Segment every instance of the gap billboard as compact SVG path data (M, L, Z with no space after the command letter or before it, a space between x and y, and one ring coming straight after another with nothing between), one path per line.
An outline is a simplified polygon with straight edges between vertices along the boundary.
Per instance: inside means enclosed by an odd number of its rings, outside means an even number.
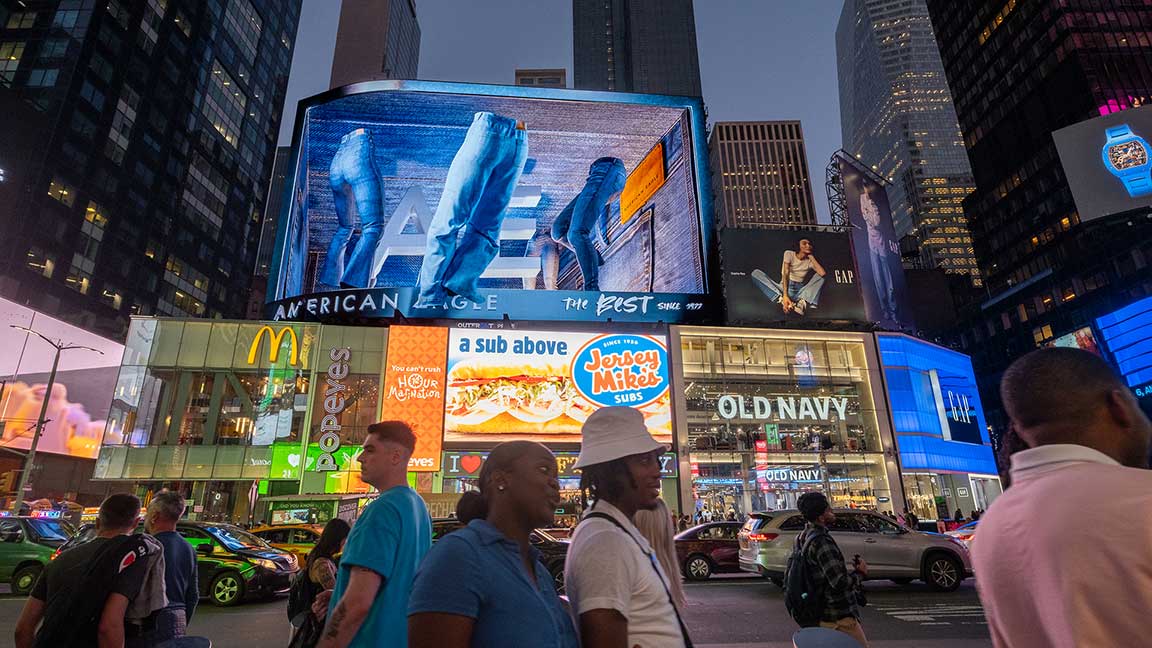
M300 102L294 143L294 180L286 190L268 296L267 315L274 320L334 321L351 318L501 319L696 322L711 310L709 265L712 233L709 196L701 175L707 166L701 103L696 99L657 96L427 82L379 81L340 88Z

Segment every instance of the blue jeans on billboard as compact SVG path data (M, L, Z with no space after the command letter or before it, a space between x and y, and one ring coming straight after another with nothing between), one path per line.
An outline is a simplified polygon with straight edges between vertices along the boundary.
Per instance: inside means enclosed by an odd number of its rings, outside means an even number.
M583 277L583 291L599 291L598 276L601 259L592 242L592 231L598 218L613 195L623 190L627 177L624 165L620 159L612 157L602 157L593 162L589 169L589 174L582 190L559 214L553 225L551 235L554 240L574 252Z
M414 307L419 308L442 306L449 294L457 294L478 303L484 300L477 287L478 280L499 251L499 235L504 215L527 159L527 131L517 128L517 120L487 112L478 112L450 166L442 195L428 232L427 246L419 277L419 297Z
M824 284L825 278L817 273L813 272L805 282L788 281L788 297L795 302L804 301L811 307L818 305L821 290ZM757 287L775 302L781 302L783 292L780 283L766 276L762 271L757 270L752 273L752 278Z
M895 321L897 313L891 269L887 257L884 253L870 249L869 254L872 271L875 283L875 288L884 318Z
M331 163L329 173L338 225L329 244L325 263L319 283L343 287L367 287L373 259L384 225L384 221L380 175L375 162L371 135L364 129L357 129L344 135ZM345 267L344 255L355 225L354 210L359 219L361 234Z

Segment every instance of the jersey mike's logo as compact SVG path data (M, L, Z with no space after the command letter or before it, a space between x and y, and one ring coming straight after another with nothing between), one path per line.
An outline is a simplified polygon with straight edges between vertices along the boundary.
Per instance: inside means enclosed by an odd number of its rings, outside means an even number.
M667 356L664 346L652 338L638 335L608 335L595 338L584 345L577 353L572 364L572 373L576 388L585 399L599 406L625 405L639 408L662 397L668 391Z
M248 364L255 364L261 342L266 333L270 338L269 353L268 357L270 363L278 362L281 346L285 336L288 336L290 343L289 365L296 366L299 362L298 338L296 333L291 327L283 327L276 332L268 325L261 327L254 337L250 347L247 359Z

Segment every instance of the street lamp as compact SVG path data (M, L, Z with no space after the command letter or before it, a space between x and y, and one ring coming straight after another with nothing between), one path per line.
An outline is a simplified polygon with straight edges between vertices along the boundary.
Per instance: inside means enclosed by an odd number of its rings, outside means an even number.
M14 515L19 515L25 489L29 475L34 465L35 456L38 444L43 427L61 353L68 350L83 349L96 352L104 356L102 351L91 347L73 344L66 344L62 341L57 341L49 338L31 328L17 325L10 325L10 327L34 334L53 346L56 350L55 356L38 418L29 451L26 457L18 482L13 509Z

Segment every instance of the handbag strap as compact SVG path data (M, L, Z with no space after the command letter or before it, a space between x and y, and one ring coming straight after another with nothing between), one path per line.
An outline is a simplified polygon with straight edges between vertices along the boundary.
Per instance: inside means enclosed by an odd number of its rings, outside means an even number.
M607 520L624 532L637 546L640 551L648 558L660 582L664 589L669 603L672 608L680 629L686 648L694 648L687 629L674 601L669 587L657 566L656 557L644 548L636 538L620 522L610 515L592 510L583 519L595 518Z

